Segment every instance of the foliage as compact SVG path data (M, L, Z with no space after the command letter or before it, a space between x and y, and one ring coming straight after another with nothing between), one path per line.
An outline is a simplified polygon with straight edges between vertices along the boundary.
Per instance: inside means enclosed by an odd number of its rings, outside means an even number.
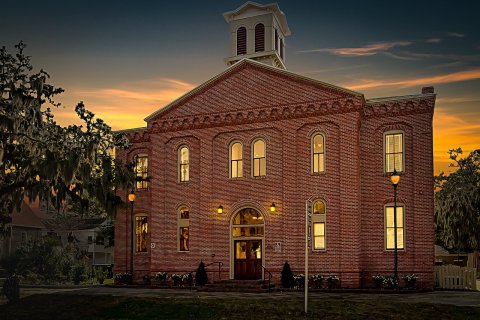
M114 276L114 278L115 284L119 285L124 284L132 284L133 282L132 274L127 272L125 273L116 273Z
M19 300L20 296L20 293L19 280L17 276L11 276L7 278L6 278L3 284L3 292L7 298L9 302L9 303L13 303Z
M74 284L78 285L81 282L86 279L86 272L84 263L78 262L71 267L71 278Z
M163 282L167 280L168 276L168 273L166 272L159 272L155 275L155 279L159 281L163 281Z
M205 267L205 265L202 260L199 265L196 271L195 278L195 285L198 286L203 286L207 284L208 282L208 276Z
M398 288L398 278L397 278L394 276L386 276L384 280L383 284L386 288L393 289Z
M303 274L297 274L299 275L295 275L294 278L295 288L303 288L305 284L305 275Z
M329 289L333 289L338 287L340 279L336 276L335 275L331 275L329 276L328 276L326 280L327 280L328 286Z
M373 275L372 278L374 282L376 287L379 288L381 288L385 281L385 276L381 275Z
M290 266L286 260L281 273L281 283L283 288L293 288L295 282L292 270L291 270Z
M310 277L310 278L315 288L320 288L322 287L322 283L324 278L321 274L315 274Z
M100 227L100 235L102 235L103 236L105 240L104 245L105 243L105 247L113 247L115 243L114 241L115 235L114 237L115 227L114 225L111 221Z
M437 237L445 247L468 251L480 250L480 214L480 149L472 152L465 158L459 158L463 153L462 148L449 150L450 158L453 162L451 166L458 169L449 175L441 174L435 178L437 190L435 197L435 213L436 219Z
M414 288L416 284L418 276L415 274L404 275L403 279L405 282L407 288Z
M31 202L38 197L58 210L69 200L80 204L82 208L88 208L93 198L109 213L113 214L120 200L115 191L119 188L130 188L134 180L133 171L115 160L111 151L115 148L128 148L128 142L125 136L114 133L102 119L96 119L93 113L87 110L81 101L74 109L83 125L71 125L64 127L56 123L50 107L60 107L54 100L63 90L46 82L50 75L42 69L36 73L32 73L31 57L24 54L25 44L21 42L15 46L17 51L15 55L8 53L4 46L0 50L0 201L2 205L0 216L10 214L15 210L20 211L20 205L26 196Z

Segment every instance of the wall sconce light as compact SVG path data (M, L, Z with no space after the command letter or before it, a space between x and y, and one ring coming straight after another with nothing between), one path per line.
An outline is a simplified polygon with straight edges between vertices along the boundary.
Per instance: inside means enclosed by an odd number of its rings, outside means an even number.
M217 210L218 215L219 214L222 214L223 212L223 206L220 205Z
M276 208L275 203L272 203L270 207L270 212L276 212Z

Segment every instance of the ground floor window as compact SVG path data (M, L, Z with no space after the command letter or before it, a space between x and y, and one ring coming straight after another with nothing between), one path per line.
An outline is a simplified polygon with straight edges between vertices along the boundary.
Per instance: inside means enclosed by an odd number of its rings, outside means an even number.
M179 242L180 247L180 251L189 251L189 227L180 227L179 233L180 235L179 240L180 238L180 244Z
M145 216L139 216L135 217L135 228L136 248L136 252L146 252L147 250L147 242L148 228L148 224L147 217Z
M386 247L387 250L394 249L395 247L394 216L394 205L387 205L385 208L385 225ZM397 206L396 210L397 230L397 249L404 249L404 206Z
M318 222L320 223L315 223L313 224L314 234L314 249L316 250L320 250L325 249L325 223L323 222Z

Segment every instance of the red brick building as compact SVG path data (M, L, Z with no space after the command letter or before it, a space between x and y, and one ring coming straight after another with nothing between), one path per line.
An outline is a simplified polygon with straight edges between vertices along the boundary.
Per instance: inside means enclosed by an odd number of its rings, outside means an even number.
M146 118L146 128L126 130L133 145L130 149L119 153L119 157L136 162L138 175L151 179L137 183L134 211L134 274L136 279L163 271L178 273L194 271L200 262L222 262L222 279L257 279L263 277L262 266L269 270L278 282L284 261L288 261L295 273L304 273L306 200L313 202L309 256L309 272L340 276L342 286L357 287L370 285L372 274L392 274L394 241L393 220L393 190L389 177L394 169L402 175L398 188L397 228L399 276L414 273L419 275L419 285L433 287L434 242L432 122L435 98L432 87L423 88L420 94L367 100L363 94L295 74L284 70L284 39L290 32L284 15L276 5L260 5L249 2L236 10L224 14L232 35L231 57L225 60L230 66L224 71ZM116 214L115 271L120 272L130 271L131 225L130 207Z

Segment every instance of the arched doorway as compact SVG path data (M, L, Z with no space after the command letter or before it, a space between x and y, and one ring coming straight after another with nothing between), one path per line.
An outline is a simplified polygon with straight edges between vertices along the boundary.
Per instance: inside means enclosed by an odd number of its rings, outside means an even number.
M251 208L245 208L238 211L231 221L231 234L232 244L231 249L233 260L233 275L234 279L245 280L251 280L262 279L262 270L264 246L264 219L262 215L258 210Z

